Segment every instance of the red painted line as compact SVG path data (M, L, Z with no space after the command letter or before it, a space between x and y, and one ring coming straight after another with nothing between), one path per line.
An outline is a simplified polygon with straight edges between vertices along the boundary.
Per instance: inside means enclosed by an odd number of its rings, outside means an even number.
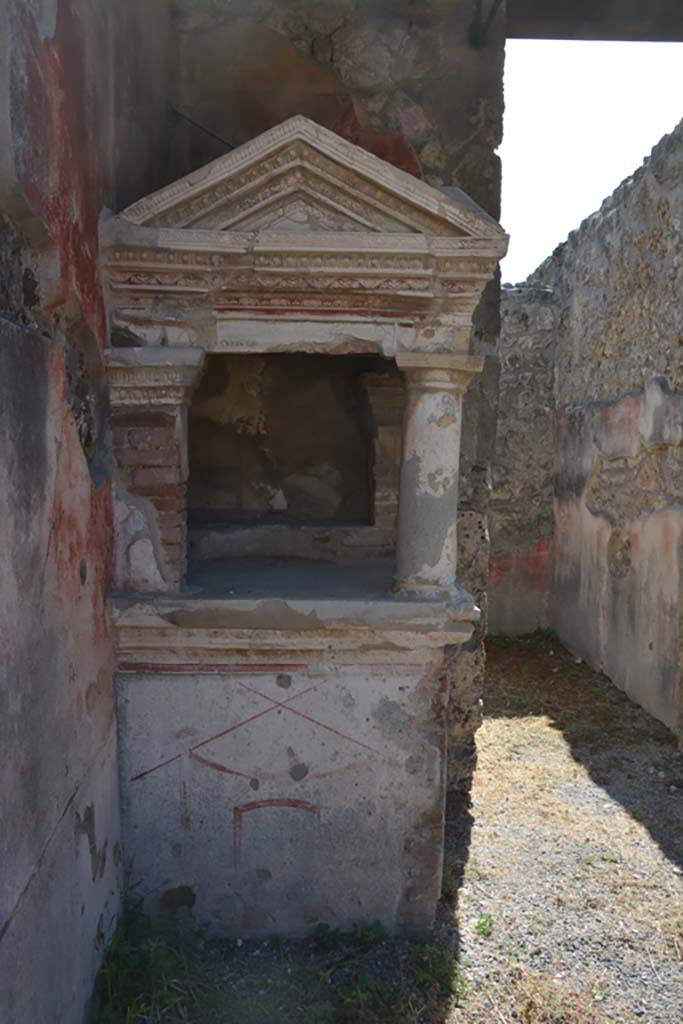
M188 754L192 757L195 751L217 739L221 738L226 735L247 724L271 712L274 708L270 707L259 712L247 719L189 748L158 764L131 777L131 782L139 781L154 772L174 762L186 754ZM249 778L252 776L245 776Z
M381 751L378 750L365 743L345 734L340 731L317 720L301 712L291 708L286 708L290 713L294 714L319 727L332 733L337 736L350 742L379 756L382 756Z
M311 667L307 664L256 664L196 663L167 664L161 663L124 661L118 664L117 669L122 672L129 672L173 674L266 674L282 672L305 672ZM395 662L339 662L334 663L340 668L351 668L396 670L397 666ZM399 667L403 670L419 670L424 667L423 663L413 663L401 662Z
M327 771L315 773L310 776L311 779L319 780L327 778L349 771L354 770L360 767L368 764L367 759L361 758L356 761L344 766Z
M401 671L408 670L412 670L416 671L423 670L425 666L424 663L413 663L401 662L397 667L397 663L349 662L337 662L336 664L341 668L358 668L370 670L374 669L391 670L395 671L399 667Z
M288 706L295 699L318 688L319 684L309 688L294 695L285 702L278 702L267 695L263 694L244 684L240 684L246 689L267 700L271 701L273 708L277 707L282 708L350 742L381 756L381 752L372 747L325 724L307 715Z
M278 701L256 689L241 682L238 684L251 693L269 702L275 707L284 707L294 700L316 690L320 684L319 683L309 687L292 695L284 701Z
M193 760L220 773L236 776L248 779L256 777L227 767L217 762L212 761L202 756L190 751L189 757Z
M146 662L120 662L117 667L118 671L125 672L130 672L172 674L267 674L271 673L305 671L308 666L304 664L274 664L270 665L262 664L239 665L218 663L197 663L169 664Z
M214 741L271 712L278 706L284 706L271 701L271 706L260 711L241 722L237 723L199 743L153 767L139 773L131 778L131 782L139 781L155 771L172 763L185 754L190 754ZM240 684L250 692L267 700L271 700L244 684ZM312 687L291 696L290 701L316 687Z
M135 782L144 778L154 772L174 762L186 754L192 755L194 751L210 743L214 740L224 736L246 724L259 718L273 710L274 708L270 707L257 713L246 720L228 728L217 734L181 752L151 768L143 771L132 777L130 781Z
M281 702L276 701L275 699L251 686L240 682L241 686L251 692L274 705L282 707L305 695L318 689L322 686L336 680L334 675L330 674L313 685L292 695L292 696Z
M316 684L294 694L285 701L276 701L271 697L241 682L238 684L249 692L269 702L270 706L256 713L243 721L236 723L153 767L145 770L132 777L131 782L139 781L155 771L172 763L185 754L192 756L193 752L241 728L279 708L284 709L321 728L378 756L383 756L380 751L313 718L301 712L289 707L290 703L317 689L325 683L331 681L334 677L330 675Z
M240 816L246 813L263 808L280 806L305 810L319 817L320 813L319 807L305 800L293 798L272 798L247 803L234 808L234 813L239 813Z
M306 801L292 798L276 798L251 802L233 808L233 848L234 868L239 869L241 858L242 821L245 814L257 810L273 807L280 807L303 810L314 815L315 819L320 820L320 808Z
M130 781L133 782L139 781L157 770L174 762L180 758L183 754L177 754L163 762L149 769L141 771L141 772L131 777Z
M386 319L396 320L398 315L402 315L396 310L391 310L349 306L344 308L314 307L305 309L306 315L323 316L333 318L337 318L344 315L380 317ZM243 306L242 305L213 307L216 313L256 313L269 317L287 315L292 318L298 315L298 319L301 320L301 312L294 314L292 309L287 307L273 307ZM415 321L421 321L425 319L426 313L415 312L410 322L401 321L401 326L413 326Z
M190 752L194 751L203 747L214 741L227 735L246 725L271 712L273 708L269 707L254 714L247 719L233 725L189 748Z
M244 726L270 712L278 707L284 707L292 701L315 689L315 686L310 687L305 690L293 695L284 702L278 702L241 682L240 685L249 692L258 696L265 700L269 701L271 706L262 710L249 718L233 725L209 738L190 748L191 751L196 750Z

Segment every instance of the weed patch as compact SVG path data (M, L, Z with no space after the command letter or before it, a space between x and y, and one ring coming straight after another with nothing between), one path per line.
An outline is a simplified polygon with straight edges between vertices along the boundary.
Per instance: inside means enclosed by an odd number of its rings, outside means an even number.
M192 1008L196 1006L202 994L202 987L190 970L188 955L178 935L169 928L165 929L153 926L138 904L128 902L112 939L98 976L93 1003L95 1007L94 1024L168 1024L173 1021L186 1019Z
M489 937L493 932L494 922L491 913L479 915L475 928L477 935L484 937Z

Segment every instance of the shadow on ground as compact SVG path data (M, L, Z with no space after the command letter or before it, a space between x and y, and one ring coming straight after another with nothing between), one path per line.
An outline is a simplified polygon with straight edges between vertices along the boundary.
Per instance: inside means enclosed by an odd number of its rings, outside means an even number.
M506 718L545 715L569 746L573 758L587 770L592 780L646 829L668 859L676 866L683 867L683 816L680 809L683 796L683 760L672 733L631 701L604 676L595 672L564 649L556 637L542 633L513 640L493 638L488 641L485 713L488 717Z
M446 948L427 941L414 943L386 938L378 925L366 925L350 936L323 930L306 941L287 941L276 938L261 943L204 939L181 934L169 924L165 929L132 913L117 934L100 973L92 1021L101 1024L285 1024L444 1024L466 993L453 953Z

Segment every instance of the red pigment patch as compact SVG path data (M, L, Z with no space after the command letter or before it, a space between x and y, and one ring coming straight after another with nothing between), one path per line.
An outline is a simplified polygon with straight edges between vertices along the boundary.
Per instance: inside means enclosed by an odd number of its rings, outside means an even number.
M668 514L660 520L661 552L661 556L664 563L670 565L675 564L677 556L677 531Z
M374 131L362 128L352 104L343 113L338 123L333 130L342 137L400 169L418 178L422 177L420 165L412 145L402 136L396 133Z
M50 555L55 571L60 603L64 607L75 607L83 600L84 582L81 578L81 560L86 562L88 607L91 620L89 636L91 646L109 641L106 611L106 602L111 552L111 495L109 483L97 490L92 486L71 413L65 403L66 387L62 346L55 346L51 372L52 385L56 393L53 408L64 410L55 432L59 434L54 496L51 512Z
M23 7L24 31L27 39L25 68L26 80L21 117L23 138L30 141L30 152L22 154L22 189L32 205L44 218L51 238L58 250L60 262L60 295L56 304L63 304L73 292L78 298L86 321L102 345L105 337L105 312L97 265L99 211L102 204L102 171L95 161L99 148L88 136L88 110L98 99L86 79L88 63L82 28L68 0L59 3L54 37L42 43L29 7Z
M552 552L552 541L545 539L528 548L524 548L492 556L489 561L489 582L491 590L498 589L509 576L518 579L523 579L533 588L545 591L550 573L550 563Z
M635 454L639 446L639 426L641 411L641 398L634 396L626 396L614 405L600 407L600 423L601 433L598 442L600 448L607 457L614 457L623 452L629 451Z

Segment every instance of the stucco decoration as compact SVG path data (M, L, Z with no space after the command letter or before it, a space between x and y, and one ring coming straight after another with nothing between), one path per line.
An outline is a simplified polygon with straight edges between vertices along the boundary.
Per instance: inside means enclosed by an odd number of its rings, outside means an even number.
M172 416L178 453L170 459L170 441L143 447L154 461L120 452L129 491L151 499L160 513L167 516L165 548L172 588L184 579L187 470L186 412L204 352L247 354L271 352L366 353L397 359L407 379L425 378L421 360L446 357L452 361L429 390L457 383L459 392L482 364L468 356L472 316L483 289L507 247L507 236L496 222L458 189L437 190L303 117L296 116L103 222L101 245L114 339L124 339L108 353L114 411L123 445L132 430L165 428L131 416L135 408L144 416L158 414L163 405ZM448 418L452 436L444 466L431 467L449 481L450 501L436 533L448 570L436 568L431 548L402 561L401 589L448 588L453 582L460 421ZM437 436L443 449L447 433L429 428L420 442L427 452Z
M482 290L506 249L507 239L499 225L457 188L441 192L303 117L295 117L103 222L102 248L114 325L131 331L146 344L197 345L209 351L298 351L377 352L392 357L398 350L468 351L471 318ZM292 320L297 330L286 330Z

